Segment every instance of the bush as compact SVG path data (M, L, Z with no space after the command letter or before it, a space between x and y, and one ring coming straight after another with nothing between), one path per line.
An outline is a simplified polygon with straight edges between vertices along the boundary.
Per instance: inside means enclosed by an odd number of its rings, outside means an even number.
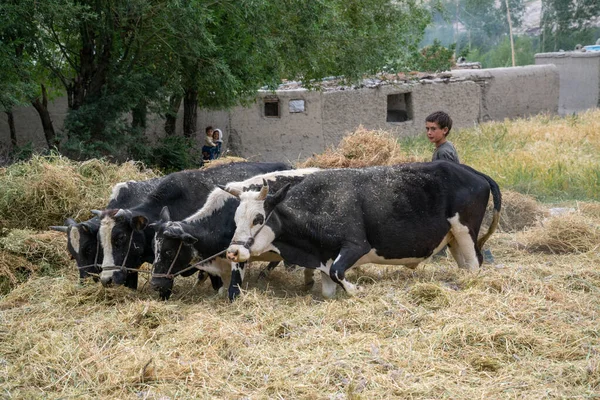
M167 136L159 141L155 147L145 143L131 145L130 151L134 158L152 167L160 170L165 173L169 173L186 169L199 168L202 164L202 157L197 145L193 139L180 136Z

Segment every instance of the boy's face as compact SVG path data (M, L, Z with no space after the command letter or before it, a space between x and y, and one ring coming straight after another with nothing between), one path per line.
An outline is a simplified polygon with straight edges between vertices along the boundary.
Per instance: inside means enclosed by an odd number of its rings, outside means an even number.
M430 142L435 144L437 146L445 142L446 140L446 135L448 131L448 128L440 128L439 124L435 122L426 122L426 130L427 136Z

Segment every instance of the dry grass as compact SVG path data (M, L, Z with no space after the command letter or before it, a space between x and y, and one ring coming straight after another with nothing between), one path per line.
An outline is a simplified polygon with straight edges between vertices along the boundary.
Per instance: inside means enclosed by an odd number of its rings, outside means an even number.
M149 179L158 176L151 170L144 169L140 164L129 162L118 165L95 159L84 162L76 162L60 156L52 156L48 157L34 156L31 160L0 169L0 186L3 190L0 194L0 228L21 229L46 229L50 225L61 225L66 217L81 219L91 218L90 209L103 208L108 201L112 186L120 181Z
M529 227L535 226L548 213L544 209L533 197L509 190L502 190L502 205L498 230L505 232L517 232ZM490 198L483 224L487 228L481 230L485 232L491 222L493 214L493 203L491 198Z
M104 289L96 284L77 285L74 271L64 277L31 279L0 300L2 323L0 350L4 375L3 392L5 398L31 398L100 397L129 399L202 398L296 398L335 399L364 398L565 398L594 396L600 389L600 341L597 328L600 308L599 254L535 255L511 248L512 235L494 235L491 245L501 265L483 268L477 275L459 271L449 259L429 263L413 271L401 267L367 266L349 275L365 287L364 293L352 299L341 293L335 300L322 301L317 287L308 293L301 289L302 273L276 270L264 281L257 280L258 267L249 269L249 289L233 304L215 294L207 283L193 288L193 278L177 281L175 299L161 303L147 286L137 293L124 289Z
M562 214L545 220L541 225L525 232L523 236L529 250L533 252L542 252L555 254L574 253L582 253L598 251L600 247L600 225L597 220L593 221L588 217L576 214Z
M392 165L402 163L418 161L417 159L404 153L395 137L390 133L386 131L374 131L359 127L356 131L344 137L337 148L333 147L327 149L324 153L314 156L303 162L298 164L296 168L307 168L311 167L326 168L355 168L380 165Z
M214 160L212 160L204 161L204 167L202 168L210 168L218 165L227 164L235 162L243 162L247 161L247 160L241 157L231 156L224 156Z

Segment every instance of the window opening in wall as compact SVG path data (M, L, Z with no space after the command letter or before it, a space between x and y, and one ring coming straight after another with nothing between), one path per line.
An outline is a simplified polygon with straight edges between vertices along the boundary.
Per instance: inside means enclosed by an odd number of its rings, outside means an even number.
M264 116L267 117L280 117L279 101L280 100L276 98L274 99L265 99L264 102Z
M387 96L387 115L386 122L403 122L408 121L413 119L412 104L412 99L410 91L409 93L405 93L393 94Z
M289 101L289 112L292 113L301 113L305 112L305 100L301 99L295 99Z

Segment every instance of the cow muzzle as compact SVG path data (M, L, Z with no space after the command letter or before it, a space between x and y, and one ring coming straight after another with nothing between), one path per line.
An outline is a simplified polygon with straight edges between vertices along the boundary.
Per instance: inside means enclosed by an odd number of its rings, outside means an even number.
M248 249L244 247L237 245L233 245L228 248L226 255L227 259L234 262L243 262L247 261L250 257L250 253Z
M113 280L113 272L111 271L102 271L100 275L100 280L103 286L106 286L104 287L111 285Z
M150 283L153 288L158 292L161 299L165 301L169 299L172 293L173 283L174 283L172 279L165 278L161 278L153 277Z
M118 269L111 270L103 270L100 275L100 280L103 286L108 286L113 284L116 285L124 285L126 280L126 272Z

